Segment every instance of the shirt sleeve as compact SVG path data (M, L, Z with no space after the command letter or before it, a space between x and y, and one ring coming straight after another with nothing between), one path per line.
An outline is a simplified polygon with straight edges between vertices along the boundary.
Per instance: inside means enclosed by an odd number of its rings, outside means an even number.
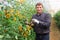
M39 24L36 24L38 23L33 22L34 26L31 27L33 27ZM36 18L35 17L35 15L33 15L31 19L32 22L32 19Z
M51 15L49 14L48 13L45 17L44 23L43 21L39 21L39 26L40 24L46 27L49 27L51 23Z

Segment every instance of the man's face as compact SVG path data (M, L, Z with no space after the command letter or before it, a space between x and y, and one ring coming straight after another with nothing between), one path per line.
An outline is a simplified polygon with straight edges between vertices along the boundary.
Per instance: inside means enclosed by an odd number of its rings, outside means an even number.
M38 13L42 13L43 9L43 6L42 5L38 5L37 4L36 9Z

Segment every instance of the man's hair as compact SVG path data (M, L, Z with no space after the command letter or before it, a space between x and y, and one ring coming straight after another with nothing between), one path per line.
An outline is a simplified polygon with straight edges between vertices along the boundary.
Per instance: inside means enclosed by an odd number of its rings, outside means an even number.
M43 4L39 2L39 3L36 4L36 6L38 6L42 5L43 8Z

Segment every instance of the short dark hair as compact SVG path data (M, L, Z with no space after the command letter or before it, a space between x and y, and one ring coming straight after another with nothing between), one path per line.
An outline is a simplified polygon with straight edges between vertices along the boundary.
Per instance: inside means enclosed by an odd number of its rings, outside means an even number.
M36 4L36 6L42 5L43 8L43 4L39 2L39 3Z

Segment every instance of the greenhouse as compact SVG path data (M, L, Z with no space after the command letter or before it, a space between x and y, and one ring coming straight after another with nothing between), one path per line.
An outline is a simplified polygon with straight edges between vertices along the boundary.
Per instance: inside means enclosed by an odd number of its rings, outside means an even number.
M31 19L34 13L35 14L36 13L35 5L36 5L36 3L37 3L39 2L43 4L44 7L44 10L43 11L48 13L51 14L52 20L51 20L51 28L50 28L52 32L50 32L51 37L50 40L60 40L60 35L59 34L60 32L59 31L60 30L60 18L59 17L60 17L60 5L59 4L60 4L60 0L57 0L57 1L56 0L0 0L0 40L35 40L36 35L33 28L31 26L33 26L33 24L30 25L26 25L26 23L25 22L28 22L30 24ZM57 38L54 35L57 35ZM56 31L55 29L57 29ZM56 6L56 5L58 5ZM56 25L56 26L55 25ZM55 27L54 26L55 26ZM57 32L57 33L56 32ZM56 33L56 34L55 34ZM53 35L53 36L52 35ZM56 38L56 39L55 39Z

